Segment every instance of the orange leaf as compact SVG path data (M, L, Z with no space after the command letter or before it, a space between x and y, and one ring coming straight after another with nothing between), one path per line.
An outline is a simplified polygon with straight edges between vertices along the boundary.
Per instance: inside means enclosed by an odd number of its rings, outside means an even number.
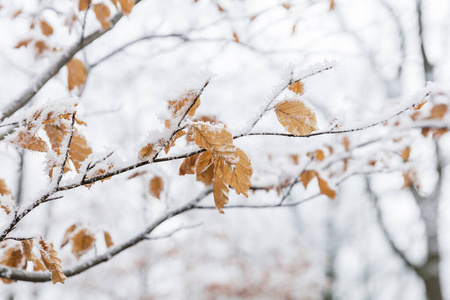
M26 260L21 248L20 243L14 242L11 246L7 248L7 250L2 253L2 256L0 260L0 265L4 265L10 267L22 269L26 269ZM2 282L7 284L10 283L15 282L15 280L8 279L4 278L1 278Z
M33 261L34 259L34 255L32 252L33 244L33 240L31 239L26 239L28 240L23 240L21 241L23 252L24 255L27 261Z
M164 139L160 139L158 142L154 143L149 143L141 149L138 155L139 159L143 161L148 159L151 158L158 153L160 147L165 143Z
M110 12L109 7L102 3L98 3L93 6L93 10L96 16L96 17L101 24L103 30L107 29L111 24L110 20L109 22Z
M177 118L183 116L188 109L187 115L191 117L194 116L196 110L200 104L200 99L198 96L197 92L193 91L189 91L179 97L181 99L173 100L168 101L169 108L171 112L173 118ZM166 127L170 129L170 120L168 124L166 121Z
M424 104L425 105L427 102L426 98L425 100L424 100L418 104L416 105L414 105L414 110L418 110L422 108Z
M76 87L80 89L82 89L81 88L85 82L87 77L87 71L84 65L80 60L73 58L67 63L68 73L68 87L69 91L70 91Z
M91 0L79 0L79 5L78 10L81 11L87 10L90 4L91 4Z
M196 162L195 171L196 169L196 180L202 182L206 185L208 185L212 184L214 175L214 161L213 154L211 151L207 151L200 154L197 161Z
M297 94L302 95L304 92L304 86L302 82L300 81L296 81L298 82L295 82L288 87L288 89Z
M235 189L237 194L242 194L246 197L248 197L248 191L251 186L251 178L253 171L250 160L249 159L245 152L238 148L237 147L236 153L239 159L234 168L231 175L230 186Z
M195 174L196 166L197 161L200 155L201 154L195 154L184 159L179 169L179 175L183 176L187 174Z
M306 189L309 183L313 178L318 176L317 172L313 170L307 170L303 172L302 173L300 176L300 180Z
M64 283L66 277L62 270L61 265L61 261L58 257L57 253L54 249L53 243L49 243L44 240L42 236L41 236L38 242L38 246L41 256L42 261L47 270L52 273L52 284L56 284L57 282Z
M233 36L234 40L236 43L240 43L240 41L236 32L233 32Z
M408 147L404 149L401 153L401 156L402 158L405 162L409 160L409 158L411 149L408 145Z
M295 165L298 165L299 161L299 156L297 154L293 154L291 155L290 156L290 157L293 161Z
M11 143L28 150L43 152L47 152L48 150L47 144L39 137L31 134L26 128L22 128L17 131L17 135L11 141Z
M71 251L74 256L78 259L83 255L87 253L90 249L92 249L96 240L95 236L93 232L86 228L83 228L79 230L71 237L72 245L72 249Z
M335 1L334 0L330 0L329 10L333 10L335 6Z
M323 150L318 150L315 152L315 156L317 160L322 161L325 157Z
M448 110L448 106L445 104L435 104L431 110L430 118L433 119L443 119L443 118Z
M121 7L122 10L125 15L126 15L130 14L134 5L135 4L133 0L119 0Z
M225 160L218 160L216 164L214 177L213 182L213 194L216 208L218 209L220 213L224 213L222 209L224 205L228 204L229 184L230 180L231 170L230 166L223 161Z
M46 43L42 40L39 40L35 42L34 45L35 48L37 53L37 56L41 55L44 51L48 50L49 48Z
M188 137L187 135L188 140L193 141L199 146L206 149L211 151L222 152L226 152L233 151L234 146L232 146L233 140L232 135L223 127L216 126L212 126L207 124L197 123L193 123L189 128Z
M6 196L11 195L11 192L7 186L4 180L2 179L0 179L0 196Z
M27 47L29 43L34 39L30 38L28 39L26 39L18 42L14 48Z
M174 135L169 141L166 145L164 149L165 153L167 154L169 152L170 148L174 146L177 139L184 136L187 133L183 130L179 131L177 131Z
M74 232L77 227L77 225L75 224L73 224L66 230L60 247L62 248L69 243L70 240L73 235Z
M85 137L79 133L76 129L74 129L72 138L69 150L69 157L70 159L73 163L78 173L80 170L80 168L83 161L92 153L92 149L88 145Z
M104 231L104 235L105 243L107 247L108 248L109 248L115 244L113 243L111 235L106 231Z
M46 36L51 36L49 35L53 34L53 28L44 20L40 20L40 25L42 33Z
M275 107L276 114L279 121L286 129L290 133L297 136L308 135L313 131L317 130L317 124L316 117L313 111L305 105L302 101L296 100L285 100L285 101L278 103Z
M14 13L12 17L13 19L19 16L22 12L22 10L20 9L18 10Z
M342 140L342 143L346 151L350 150L349 149L350 142L348 138L345 136L344 136Z
M336 192L330 188L327 182L318 176L318 180L320 191L320 193L325 195L332 199L335 199L336 195Z
M285 4L282 4L282 8L283 7L287 10L289 10L291 7L291 5L287 3L283 3Z
M164 183L162 178L158 176L156 176L152 178L149 183L149 190L150 194L158 199L160 199L161 193L164 189Z

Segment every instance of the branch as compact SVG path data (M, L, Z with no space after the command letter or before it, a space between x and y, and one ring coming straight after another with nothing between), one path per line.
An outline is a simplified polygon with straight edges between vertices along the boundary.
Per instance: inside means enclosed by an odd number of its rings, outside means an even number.
M79 274L91 268L109 260L113 257L125 250L135 245L144 240L148 239L148 235L156 228L168 219L185 212L193 209L197 203L212 192L212 189L207 189L195 198L178 208L170 210L157 218L140 233L123 243L112 248L106 252L87 261L78 264L68 269L63 270L64 274L69 277ZM36 282L45 282L51 280L51 273L45 272L32 272L0 265L0 277L16 280Z
M0 123L6 118L8 118L25 105L35 96L46 83L55 75L82 49L111 30L124 15L120 11L110 19L111 26L104 30L100 29L90 34L73 45L46 69L41 75L37 76L25 91L21 95L2 111L2 115L0 118ZM135 4L137 4L142 0L135 0Z
M397 247L386 227L383 221L381 209L379 205L379 201L378 197L375 193L371 188L370 179L366 175L366 182L367 192L370 198L374 205L376 211L376 215L377 221L384 236L387 242L392 250L404 263L409 269L413 271L420 277L420 266L413 264L407 257L405 253L401 249Z
M176 233L180 231L195 228L200 226L204 223L201 222L200 223L188 226L184 226L171 231L168 233L162 235L148 236L144 239L149 240L153 240L164 239L170 237Z

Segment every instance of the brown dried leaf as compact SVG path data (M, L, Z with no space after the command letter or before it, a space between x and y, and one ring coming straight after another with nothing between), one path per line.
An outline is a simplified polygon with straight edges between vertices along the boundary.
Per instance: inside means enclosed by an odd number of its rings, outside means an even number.
M75 224L73 224L66 230L64 235L63 238L60 248L62 248L69 243L69 242L72 237L74 232L77 227L77 225Z
M184 136L187 133L183 130L179 131L177 131L174 135L169 141L166 145L164 149L165 153L167 154L169 152L170 148L174 146L177 139Z
M315 158L320 161L321 161L325 158L325 154L324 154L323 150L317 150L315 153Z
M22 12L22 10L20 9L16 11L12 16L13 19L19 16Z
M227 11L223 8L223 7L218 4L217 3L217 7L219 11L219 12L223 13Z
M71 251L74 256L78 259L83 255L87 253L90 249L92 249L95 243L96 239L94 233L87 228L83 228L79 230L71 237L72 245L72 249Z
M325 195L332 199L335 199L336 195L336 192L330 188L327 182L328 181L326 181L318 176L317 175L320 191L320 193Z
M28 39L22 40L18 42L14 48L27 47L29 43L34 39L30 38Z
M79 3L78 10L81 11L87 10L90 4L91 4L91 0L79 0Z
M138 171L134 173L127 178L128 180L131 179L132 179L139 176L146 174L146 171Z
M425 98L423 101L416 105L414 105L414 110L420 110L423 106L424 105L428 102L427 101Z
M234 40L236 43L240 43L239 37L238 36L236 32L233 32L233 36Z
M32 252L33 244L33 240L31 239L26 239L28 240L23 240L21 241L23 252L24 255L27 261L33 261L35 256L34 255Z
M349 149L350 142L348 138L345 136L344 136L342 140L342 143L346 151L350 150Z
M143 147L140 151L138 155L139 159L143 161L150 159L148 158L153 158L153 156L157 154L159 149L165 142L165 141L163 138L156 143L150 143Z
M131 13L132 9L134 6L135 2L132 0L119 0L121 7L122 11L125 15L129 15Z
M308 135L313 131L317 130L317 121L314 112L301 101L297 100L285 100L285 101L278 103L275 107L276 114L279 121L286 129L290 133L297 136Z
M197 161L200 155L201 154L195 154L184 159L179 169L179 175L183 176L187 174L195 174Z
M431 110L430 119L443 119L448 110L448 106L445 104L435 104Z
M409 146L407 147L401 152L401 156L402 158L405 162L409 160L409 158L411 149Z
M13 140L11 140L11 143L28 150L43 152L47 152L48 150L47 144L39 137L31 134L26 128L21 128Z
M110 16L110 12L109 7L102 3L98 3L93 6L93 10L95 14L97 19L101 24L103 30L107 29L111 24L110 20L109 22Z
M63 146L62 142L64 138L69 132L69 128L63 124L62 123L58 125L48 124L44 125L44 129L46 132L53 150L54 151L59 155L63 154L62 153L61 150Z
M213 153L211 151L207 151L200 154L197 161L196 162L195 171L196 169L196 180L202 182L206 185L208 185L212 184L214 175L214 170L215 166L214 165L215 157L213 157Z
M231 175L230 186L234 188L237 194L244 194L245 197L248 197L248 191L251 186L251 178L253 171L250 160L243 150L237 148L236 153L239 159L234 168Z
M51 36L49 35L53 34L53 28L44 20L40 20L40 25L42 33L46 36Z
M289 10L291 7L291 5L287 3L283 3L285 4L282 4L282 8L283 7L287 10Z
M46 269L44 264L41 259L37 258L34 258L33 261L33 271L45 271Z
M220 213L224 213L222 209L224 205L228 204L229 184L230 180L231 170L230 166L223 161L225 160L219 159L216 164L214 177L213 182L213 194L216 208L218 209Z
M206 124L198 123L193 123L189 128L187 139L195 142L199 146L208 150L215 152L227 152L234 151L233 140L232 135L223 127L214 127L210 125Z
M160 199L161 193L164 189L164 183L162 178L158 176L156 176L152 178L149 183L149 192L150 194L158 199Z
M296 81L298 82L295 82L288 87L288 89L295 93L299 95L302 95L304 92L304 86L302 82L300 81Z
M293 161L295 165L298 165L299 161L299 156L297 154L293 154L291 155L290 156L290 157Z
M333 10L335 7L335 1L334 0L330 0L329 10Z
M200 99L196 91L189 91L179 97L181 99L173 100L169 100L168 103L173 118L177 118L183 116L189 108L187 115L193 117L197 108L199 107L200 103ZM169 124L170 126L170 121Z
M113 243L111 235L106 231L104 231L104 235L105 243L107 247L108 248L109 248L115 244Z
M11 195L11 192L7 186L4 180L2 179L0 179L0 196L6 196Z
M306 188L310 182L313 178L318 177L318 173L316 171L312 170L307 170L303 172L302 173L300 176L300 180L304 186Z
M26 268L26 260L21 248L20 243L13 243L3 254L0 261L0 265L6 265L6 266L15 268L24 269ZM8 279L4 278L1 278L2 282L7 284L10 283L15 282L15 280Z
M87 78L87 72L86 68L83 63L79 60L74 58L67 63L68 73L68 87L69 91L70 91L76 87L80 90Z
M38 242L38 246L41 256L42 261L47 270L52 273L52 284L56 284L57 282L64 283L66 277L62 271L61 265L61 261L58 257L57 253L54 249L53 243L49 243L44 240L42 236L41 236Z
M92 152L92 148L88 146L88 144L85 137L79 133L76 129L74 129L72 138L69 151L69 157L70 159L73 163L78 173L80 170L81 164Z
M34 47L36 51L36 55L38 56L42 54L43 54L43 52L49 49L48 45L43 40L42 40L35 41L34 46Z

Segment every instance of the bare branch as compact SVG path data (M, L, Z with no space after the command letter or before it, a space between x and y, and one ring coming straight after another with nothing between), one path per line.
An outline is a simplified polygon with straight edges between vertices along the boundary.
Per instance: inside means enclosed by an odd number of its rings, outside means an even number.
M78 264L68 269L63 270L64 274L69 277L79 274L97 265L107 261L116 255L144 240L148 239L148 235L156 228L168 219L185 212L191 210L195 207L196 203L200 201L212 192L212 189L206 189L194 199L179 207L168 211L162 215L158 217L141 232L127 241L110 249L110 250L87 261ZM0 265L0 277L5 278L24 281L39 282L51 281L51 273L45 272L32 272Z
M176 233L180 231L195 228L200 226L204 223L201 222L200 223L188 226L184 226L171 231L168 233L160 235L148 236L144 239L151 240L164 239L170 237Z

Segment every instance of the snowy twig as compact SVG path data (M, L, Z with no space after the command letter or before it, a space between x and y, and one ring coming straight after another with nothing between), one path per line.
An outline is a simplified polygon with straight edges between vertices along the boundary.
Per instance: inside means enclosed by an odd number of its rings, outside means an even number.
M107 261L116 255L129 248L148 238L149 234L160 225L167 220L175 216L190 210L194 209L196 204L211 193L213 189L209 188L204 191L192 200L186 203L178 208L170 210L158 217L141 232L127 241L112 248L106 252L91 259L74 266L71 268L63 270L64 274L69 277L79 274L97 265ZM24 281L39 282L51 281L51 273L45 272L32 272L9 267L0 264L0 277L5 278Z
M188 226L184 226L171 231L168 233L160 235L151 236L151 235L146 237L145 239L150 240L164 239L170 237L176 233L180 231L195 228L200 226L204 223L201 222L200 223Z

